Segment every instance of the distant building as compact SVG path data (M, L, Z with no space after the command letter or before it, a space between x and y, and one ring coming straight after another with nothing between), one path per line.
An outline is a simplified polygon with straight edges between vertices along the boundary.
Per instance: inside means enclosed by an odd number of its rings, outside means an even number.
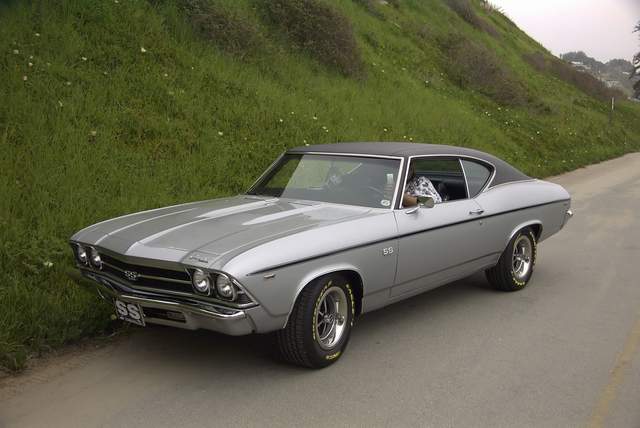
M590 71L591 69L591 67L590 66L583 63L584 62L576 61L571 61L570 64L579 71Z
M616 80L604 80L605 85L609 88L615 88L619 89L624 88L624 87L621 82L620 82Z

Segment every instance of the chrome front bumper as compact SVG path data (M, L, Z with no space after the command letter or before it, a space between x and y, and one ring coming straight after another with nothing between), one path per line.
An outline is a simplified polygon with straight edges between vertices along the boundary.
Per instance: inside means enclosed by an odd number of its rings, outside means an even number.
M256 328L248 312L259 308L252 308L243 310L225 307L191 299L171 297L163 295L148 293L141 294L133 291L125 285L110 277L80 268L80 275L76 274L70 275L79 282L84 285L97 290L101 297L111 303L116 299L129 303L139 304L143 311L145 323L157 324L191 330L204 329L235 336L248 334L256 332Z

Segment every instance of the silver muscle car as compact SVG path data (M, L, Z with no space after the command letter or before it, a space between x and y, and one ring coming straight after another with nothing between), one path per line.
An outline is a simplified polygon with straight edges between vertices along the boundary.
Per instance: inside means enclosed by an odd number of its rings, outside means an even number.
M281 155L244 195L184 204L126 215L90 226L75 234L70 241L80 273L94 285L103 298L113 303L118 318L143 326L152 323L188 329L207 329L231 335L275 332L277 347L285 361L309 367L324 367L336 361L344 353L354 322L360 315L485 269L489 282L505 292L523 289L532 276L538 243L561 230L571 215L569 193L559 185L531 178L496 157L478 151L449 146L406 143L347 143L294 148ZM428 186L432 191L427 195L414 190Z

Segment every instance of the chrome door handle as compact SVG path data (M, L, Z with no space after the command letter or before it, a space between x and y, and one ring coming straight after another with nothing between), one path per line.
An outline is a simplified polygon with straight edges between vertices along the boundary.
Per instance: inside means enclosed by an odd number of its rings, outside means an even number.
M484 213L484 210L482 209L477 209L475 210L469 211L469 215L480 215Z

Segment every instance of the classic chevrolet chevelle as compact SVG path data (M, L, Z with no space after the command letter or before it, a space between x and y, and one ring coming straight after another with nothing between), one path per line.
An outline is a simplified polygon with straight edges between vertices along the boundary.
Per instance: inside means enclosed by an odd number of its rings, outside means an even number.
M154 323L189 329L207 329L231 335L274 332L279 352L289 362L310 367L324 367L339 359L347 344L354 321L360 315L485 269L489 282L503 291L523 289L532 276L538 243L561 230L570 216L570 195L559 185L531 178L493 156L478 151L449 146L402 143L349 143L301 147L289 150L276 160L244 195L174 206L123 216L87 227L70 239L81 275L93 281L102 297L114 303L118 318L140 325ZM416 177L428 177L443 202L435 204L434 197L419 197L417 205L403 207L403 194L411 173Z

